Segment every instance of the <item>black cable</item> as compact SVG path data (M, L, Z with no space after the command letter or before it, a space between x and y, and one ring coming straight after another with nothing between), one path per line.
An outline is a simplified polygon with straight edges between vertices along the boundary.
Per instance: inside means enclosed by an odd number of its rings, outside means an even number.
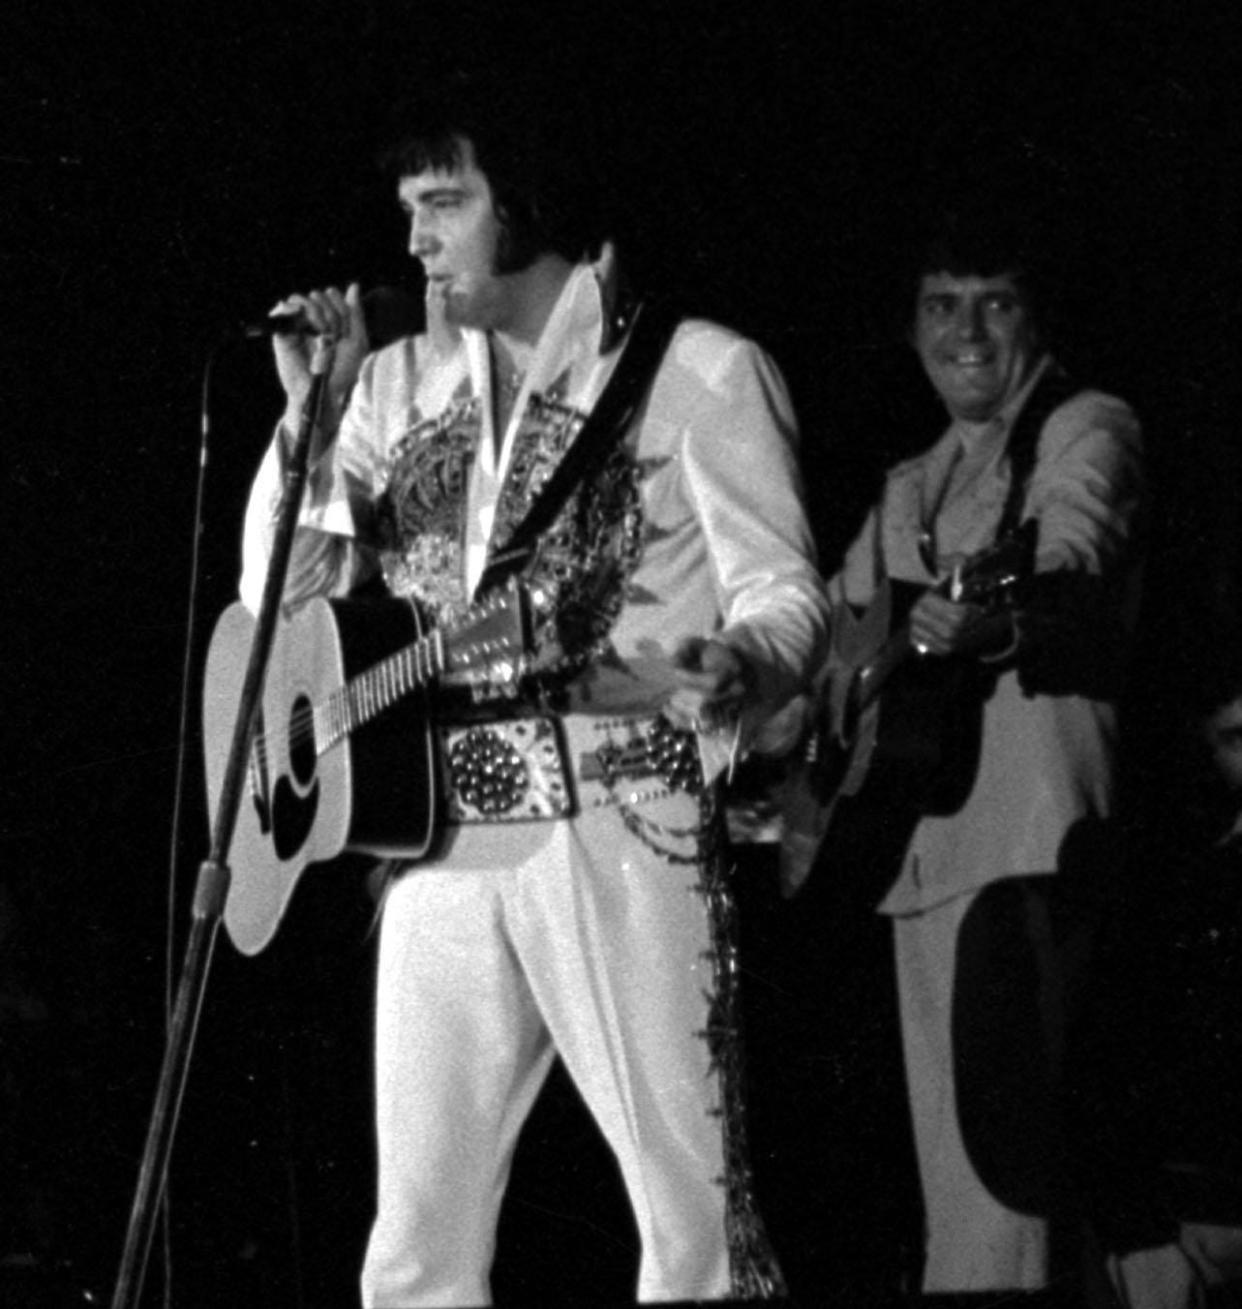
M199 603L201 548L210 439L210 394L215 363L222 347L216 345L209 354L204 367L200 395L200 436L198 468L192 526L191 562L187 598L187 614L183 656L172 815L168 863L168 887L165 935L165 974L164 1015L166 1040L170 1036L175 1002L177 879L178 858L183 818L185 782L190 734L189 715L193 695ZM159 1216L163 1265L163 1309L171 1309L172 1272L171 1209L169 1188L166 1184L162 1191Z

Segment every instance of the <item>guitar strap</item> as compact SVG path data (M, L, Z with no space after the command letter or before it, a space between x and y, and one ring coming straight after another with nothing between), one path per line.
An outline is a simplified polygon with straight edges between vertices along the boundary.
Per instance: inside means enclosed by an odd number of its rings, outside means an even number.
M576 437L522 520L486 566L475 593L475 600L496 589L526 565L539 538L550 526L574 489L594 477L631 423L647 393L681 315L670 302L649 298L638 306L620 361Z
M1053 412L1082 389L1060 367L1052 366L1045 371L1016 418L1009 434L1006 450L1011 472L1009 488L997 530L997 541L1017 528L1029 481L1034 468L1039 437L1046 422Z

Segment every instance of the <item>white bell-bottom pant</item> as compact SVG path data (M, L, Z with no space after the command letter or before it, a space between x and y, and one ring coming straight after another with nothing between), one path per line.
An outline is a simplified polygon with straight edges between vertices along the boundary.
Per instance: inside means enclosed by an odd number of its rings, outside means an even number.
M362 1273L363 1301L370 1308L490 1304L489 1279L499 1212L518 1133L558 1052L618 1160L643 1243L638 1290L640 1301L725 1298L730 1294L720 1084L703 1035L714 981L708 913L695 864L674 864L628 831L616 806L602 804L603 787L582 787L582 813L569 820L462 826L436 864L410 867L389 889L381 929L376 1012L378 1207ZM671 831L695 827L698 804L682 793L642 804L638 811L666 832L657 839L684 852L695 844Z

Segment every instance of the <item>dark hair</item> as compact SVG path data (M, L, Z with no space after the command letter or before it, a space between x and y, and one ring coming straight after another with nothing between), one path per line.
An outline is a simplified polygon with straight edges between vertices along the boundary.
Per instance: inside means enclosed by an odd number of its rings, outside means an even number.
M509 82L496 85L459 77L440 89L399 105L378 163L393 177L411 176L429 168L451 170L461 166L465 144L469 142L475 163L488 179L503 234L498 258L504 272L521 270L543 253L555 253L575 261L592 251L603 237L602 202L589 135L588 116L575 110L571 96L559 106L537 91L523 91Z
M924 275L944 272L956 277L996 277L1010 274L1022 293L1028 311L1045 339L1051 335L1057 319L1056 256L1049 234L1028 217L997 206L963 203L960 207L945 208L925 221L920 239L916 240L906 279L907 315L915 290Z
M902 329L909 331L914 298L923 276L943 271L958 278L1012 276L1044 341L1056 338L1061 319L1065 251L1045 201L1030 189L997 179L993 188L964 183L955 194L945 195L943 187L912 212L900 288Z

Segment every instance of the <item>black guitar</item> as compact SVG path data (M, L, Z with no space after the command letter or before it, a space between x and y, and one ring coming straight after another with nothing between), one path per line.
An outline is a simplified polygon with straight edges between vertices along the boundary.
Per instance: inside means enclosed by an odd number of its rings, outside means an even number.
M840 799L878 792L918 813L952 813L963 804L973 784L977 764L982 705L979 661L960 657L916 659L907 617L925 587L884 579L861 617L843 606L834 613L830 674L805 745L787 777L783 792L784 825L781 853L781 881L790 894L802 883L826 838ZM1015 606L1033 572L1036 525L1033 520L964 562L933 589L953 600L995 611Z

